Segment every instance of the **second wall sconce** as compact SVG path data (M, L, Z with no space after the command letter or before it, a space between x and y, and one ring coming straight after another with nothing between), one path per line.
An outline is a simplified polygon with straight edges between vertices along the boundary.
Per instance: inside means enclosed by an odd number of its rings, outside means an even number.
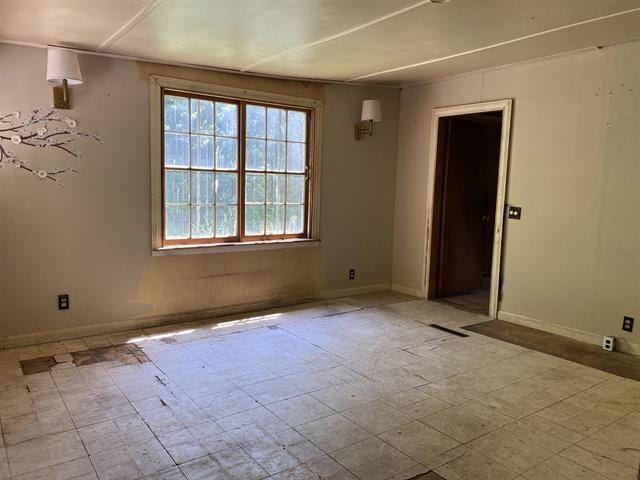
M373 126L374 122L381 122L382 120L381 105L380 100L374 100L371 99L363 101L362 106L361 120L355 125L355 140L361 140L367 136L373 136Z
M68 50L52 47L47 47L47 81L54 86L53 91L53 98L54 108L61 109L71 109L69 86L82 84L82 77L79 65L77 54Z

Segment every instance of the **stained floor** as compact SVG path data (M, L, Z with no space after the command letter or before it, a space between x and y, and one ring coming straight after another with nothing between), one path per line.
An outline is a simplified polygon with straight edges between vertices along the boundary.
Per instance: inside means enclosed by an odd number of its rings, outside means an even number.
M0 479L37 480L217 479L232 480L355 480L418 479L637 480L640 455L640 383L473 332L465 339L428 326L433 323L455 329L487 319L440 304L389 293L359 296L222 319L218 323L198 322L0 351ZM20 362L51 356L41 372L25 375Z
M607 352L598 346L584 343L569 338L535 329L499 320L493 320L467 326L463 329L468 330L558 357L634 380L640 381L640 357L619 352Z

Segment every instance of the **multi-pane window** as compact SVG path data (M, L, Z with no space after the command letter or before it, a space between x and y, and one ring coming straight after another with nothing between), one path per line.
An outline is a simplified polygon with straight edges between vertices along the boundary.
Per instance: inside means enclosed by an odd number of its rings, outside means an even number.
M250 102L165 91L163 97L164 244L168 245L213 243L218 242L268 240L305 237L307 232L308 176L308 132L309 112L305 110Z
M245 235L249 236L299 234L304 230L306 159L306 112L251 104L246 104L246 123L245 204Z

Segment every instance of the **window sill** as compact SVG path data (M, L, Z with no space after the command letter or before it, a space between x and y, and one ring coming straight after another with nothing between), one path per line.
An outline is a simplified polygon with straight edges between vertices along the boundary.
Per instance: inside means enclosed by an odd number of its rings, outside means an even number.
M152 250L152 256L194 255L199 254L206 254L236 252L264 250L282 249L306 247L314 247L320 245L320 239L292 239L288 240L280 240L228 243L196 245L174 246L157 248Z

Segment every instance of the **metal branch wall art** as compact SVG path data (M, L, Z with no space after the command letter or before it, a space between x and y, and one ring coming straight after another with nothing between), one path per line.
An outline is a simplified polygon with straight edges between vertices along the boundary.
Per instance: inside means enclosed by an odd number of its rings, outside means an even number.
M0 113L0 167L14 166L42 180L48 179L62 185L60 178L69 173L79 173L72 167L62 168L39 169L33 166L26 160L21 159L10 147L21 145L31 147L58 150L80 161L82 153L75 149L75 142L91 140L100 141L98 135L77 130L77 121L68 117L61 118L53 109L46 107L37 107L29 114L23 116L20 112Z

